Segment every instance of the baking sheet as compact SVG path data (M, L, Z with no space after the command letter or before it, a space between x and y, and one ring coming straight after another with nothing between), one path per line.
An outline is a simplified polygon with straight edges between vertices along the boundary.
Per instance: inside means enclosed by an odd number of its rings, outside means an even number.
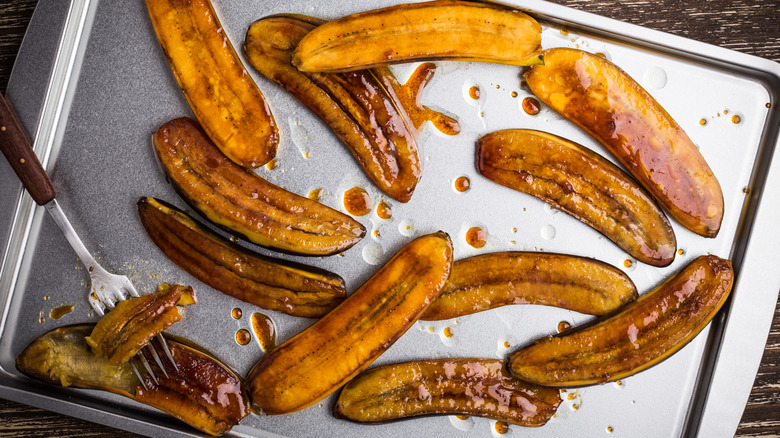
M329 269L343 276L351 293L411 237L442 229L453 237L456 258L501 250L537 250L591 256L620 267L631 258L594 230L532 198L488 181L474 169L474 140L485 133L506 128L537 128L570 138L609 157L598 143L546 107L536 116L525 115L519 104L530 93L521 87L518 67L438 61L436 75L423 94L423 103L457 117L464 131L452 138L427 127L419 140L424 174L410 203L403 205L386 198L364 176L349 153L324 124L289 95L259 75L245 62L270 104L281 131L277 169L257 172L276 184L300 194L323 187L323 203L344 211L340 195L353 185L367 189L375 204L383 199L394 207L392 220L380 220L374 213L358 218L368 229L367 237L342 257L312 258L281 256ZM256 341L242 347L234 342L236 330L249 327L252 312L268 314L277 325L279 343L309 325L311 321L259 309L215 292L172 265L146 237L134 210L140 196L156 196L182 207L186 206L166 183L155 161L149 135L168 119L191 114L155 38L142 2L93 1L72 3L82 8L83 50L57 98L63 108L53 133L59 141L48 146L48 166L62 205L85 244L108 270L128 275L140 290L152 290L161 281L193 284L200 302L187 310L186 317L170 331L201 344L243 374L263 355ZM760 74L767 65L760 60L642 29L541 2L521 4L546 17L543 46L577 47L604 54L640 82L673 115L699 147L722 185L727 210L717 239L702 239L673 223L682 253L669 268L658 269L634 261L626 270L642 294L701 254L710 253L735 260L739 277L732 306L757 298L742 293L744 280L739 263L749 252L751 230L761 230L760 246L777 242L777 232L760 223L777 209L760 201L777 137L775 100L776 85ZM25 207L13 175L3 171L1 201L17 213L8 237L21 240L20 248L8 244L3 269L5 305L0 342L0 365L4 373L0 395L44 404L35 394L53 397L48 407L68 413L91 412L91 419L149 434L192 431L164 414L123 399L93 391L67 390L29 383L14 370L13 357L34 338L55 327L95 319L86 300L88 277L57 229L38 208L27 222L18 219ZM720 350L720 342L707 331L663 364L616 384L569 391L555 419L539 430L511 426L509 432L548 437L571 433L589 436L608 432L630 436L678 436L698 425L698 413L686 424L693 405L707 401L700 389L710 389L709 378L698 383L700 371ZM509 306L446 322L417 322L376 364L434 357L505 357L514 349L555 330L559 320L578 325L590 318L570 311L536 306ZM233 432L255 436L264 431L287 436L335 435L410 436L448 436L462 429L477 437L494 434L494 421L477 418L431 417L379 426L361 426L331 418L332 396L320 404L291 415L272 417L250 415ZM393 3L374 0L324 8L305 2L214 2L224 29L239 52L247 26L260 17L276 13L300 13L330 18ZM33 97L47 94L42 88L24 89L27 78L49 77L37 53L51 53L51 42L27 40L7 92L32 136L40 102ZM764 341L745 354L759 357L753 365L722 353L715 364L742 363L735 369L749 377L747 385L717 397L718 404L731 406L729 418L736 428L744 403L734 392L748 394ZM489 232L488 244L479 251L465 244L465 229L478 224ZM56 321L48 317L49 310L64 304L76 304L73 312ZM63 8L37 11L31 29L41 20L56 21ZM464 175L471 179L471 190L460 194L451 187L455 178ZM767 329L750 335L765 339L772 312L755 323ZM415 66L398 66L392 69L403 82ZM468 97L467 89L476 84L482 91L478 102ZM764 271L763 283L777 284L777 273ZM21 261L9 282L10 255ZM234 306L243 309L244 318L235 321L230 314ZM759 314L756 309L741 310L741 321ZM726 59L744 60L743 65L727 65ZM450 339L442 334L447 326L455 333ZM121 421L125 415L138 421Z

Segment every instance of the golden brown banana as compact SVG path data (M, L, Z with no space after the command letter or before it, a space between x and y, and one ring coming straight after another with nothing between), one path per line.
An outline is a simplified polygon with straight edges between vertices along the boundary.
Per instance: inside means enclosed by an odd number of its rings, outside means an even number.
M402 363L382 366L365 371L349 382L343 389L334 408L334 416L360 422L375 423L422 415L443 414L470 415L490 418L523 426L542 426L553 416L561 402L559 390L536 386L511 377L506 369L506 362L498 359L437 359Z
M579 328L574 328L554 337L545 337L510 356L509 371L517 378L543 386L570 387L597 384L624 378L655 365L678 351L697 335L712 319L726 300L732 287L733 273L730 261L710 255L697 258L673 277L627 306L617 314L608 316Z
M438 293L449 275L452 261L452 243L444 232L419 237L406 245L374 275L339 306L305 330L276 348L255 366L246 379L252 400L268 415L291 413L307 407L329 395L373 362L410 328Z
M211 221L257 244L281 251L305 255L328 255L346 250L358 242L365 234L365 228L358 222L346 215L317 202L290 192L272 184L227 159L214 145L195 122L187 118L179 118L162 125L152 137L158 158L167 176L174 187L187 202Z
M292 62L300 71L315 72L334 72L355 70L394 63L440 59L473 61L517 65L528 65L541 62L538 56L541 46L541 26L530 16L503 6L473 2L444 0L401 5L355 14L325 23L302 39L295 51Z
M599 155L582 146L557 136L539 131L529 130L504 130L487 134L478 140L477 163L479 171L488 178L500 184L533 196L571 215L597 230L639 261L655 266L667 266L674 260L676 249L676 239L672 228L662 211L648 194L620 169Z
M594 259L561 254L532 252L501 252L480 255L457 261L453 264L451 275L438 296L420 318L424 320L444 320L511 304L539 304L559 307L587 314L602 315L612 312L638 296L635 286L625 273L610 265Z
M213 8L208 0L146 0L148 11L159 41L165 53L175 77L194 113L206 132L223 153L236 163L245 167L259 167L275 157L278 140L278 131L272 114L260 91L245 69L224 32Z
M309 17L295 15L267 17L252 24L248 30L244 48L250 63L263 75L289 92L322 119L350 150L371 180L385 193L399 202L406 202L411 198L421 174L421 167L415 135L393 91L386 86L386 76L392 76L387 68L382 68L339 74L302 73L290 64L292 51L303 36L316 27L322 21Z
M715 237L719 230L723 215L724 205L722 191L717 179L697 148L678 124L653 97L626 73L606 59L580 50L564 48L556 48L543 51L544 65L533 66L525 75L528 85L537 97L552 108L588 132L604 145L677 221L690 230L705 237Z
M336 274L315 268L265 256L252 252L221 237L199 224L183 212L164 202L147 196L138 202L138 212L147 234L169 259L196 278L221 292L265 309L274 310L301 317L321 317L341 302L346 295L344 280Z

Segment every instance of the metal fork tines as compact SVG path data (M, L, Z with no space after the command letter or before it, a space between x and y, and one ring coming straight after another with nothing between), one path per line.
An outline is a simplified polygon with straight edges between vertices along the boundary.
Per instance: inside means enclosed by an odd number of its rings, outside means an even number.
M89 302L97 314L101 316L115 307L118 302L126 299L130 296L139 297L140 295L126 276L115 275L110 273L100 266L87 250L66 217L56 200L52 198L45 206L50 215L63 233L85 267L91 278L92 292L89 297ZM132 369L145 389L149 389L141 372L135 362L139 362L143 368L154 382L158 385L158 380L151 365L143 352L145 350L154 361L161 372L168 378L166 368L152 340L143 347L130 362ZM178 367L164 337L160 333L156 338L160 345L160 349L173 367L178 373Z

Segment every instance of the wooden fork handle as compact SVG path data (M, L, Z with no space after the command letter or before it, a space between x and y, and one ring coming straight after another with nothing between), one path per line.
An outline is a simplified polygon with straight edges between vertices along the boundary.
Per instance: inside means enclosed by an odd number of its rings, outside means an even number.
M56 194L55 188L37 157L4 97L0 94L0 149L23 184L37 204L43 205L55 198Z

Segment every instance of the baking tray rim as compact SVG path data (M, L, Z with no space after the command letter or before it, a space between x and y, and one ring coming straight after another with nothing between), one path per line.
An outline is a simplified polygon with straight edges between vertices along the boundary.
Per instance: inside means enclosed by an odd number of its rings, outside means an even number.
M608 18L541 0L528 0L518 7L546 21L614 41L739 73L762 83L774 107L780 88L780 64L769 60ZM780 182L780 166L771 159L780 142L777 126L780 116L775 108L769 115L763 131L758 157L769 158L762 171L755 172L751 186L755 181L762 187L748 197L741 225L735 239L739 262L752 261L738 268L734 291L780 282L780 274L772 270L761 272L763 257L780 244L778 232L769 219L773 213L780 213L780 198L768 196L766 181ZM735 431L741 414L732 425L722 419L706 415L711 408L706 394L725 386L742 388L741 394L728 405L743 410L762 356L774 312L777 288L768 288L754 303L749 321L754 328L758 321L762 335L758 343L753 332L752 347L760 343L761 348L751 350L750 373L740 376L728 375L718 365L722 363L721 346L745 330L735 325L733 305L737 300L731 301L728 314L719 316L722 332L709 330L710 339L703 363L710 352L715 356L702 400L696 400L702 375L698 377L683 436L695 436L699 430ZM55 387L42 389L38 392L22 389L19 376L0 368L0 397L135 432L150 434L163 431L189 437L194 432L175 421L165 425L149 423L148 418L128 416L67 400L67 392ZM45 100L39 118L35 139L36 151L40 157L47 157L57 134L62 135L65 124L56 125L63 120L41 118L54 106L68 110L75 87L84 47L77 47L63 78L52 74L62 61L60 56L67 36L78 38L91 33L91 21L99 0L72 0L68 9L69 19L75 17L81 20L69 34L67 22L60 39L57 59L51 69L46 92L49 97L59 78L62 89L55 100ZM30 197L24 193L19 199L11 233L0 268L0 274L11 272L14 278L9 282L6 276L1 293L8 293L3 302L0 333L4 328L12 292L35 216L40 215ZM696 401L700 403L700 418L689 418ZM251 432L263 436L277 436L252 427ZM243 435L240 424L233 430L232 435ZM18 76L13 69L8 89ZM38 134L48 134L47 138L39 142ZM753 319L757 310L764 310L760 317ZM19 247L11 248L15 235ZM54 117L62 117L62 112L54 111ZM24 53L25 38L19 53ZM767 239L767 231L776 234ZM715 341L716 351L709 351ZM745 360L740 360L743 372ZM738 377L741 383L733 385Z

